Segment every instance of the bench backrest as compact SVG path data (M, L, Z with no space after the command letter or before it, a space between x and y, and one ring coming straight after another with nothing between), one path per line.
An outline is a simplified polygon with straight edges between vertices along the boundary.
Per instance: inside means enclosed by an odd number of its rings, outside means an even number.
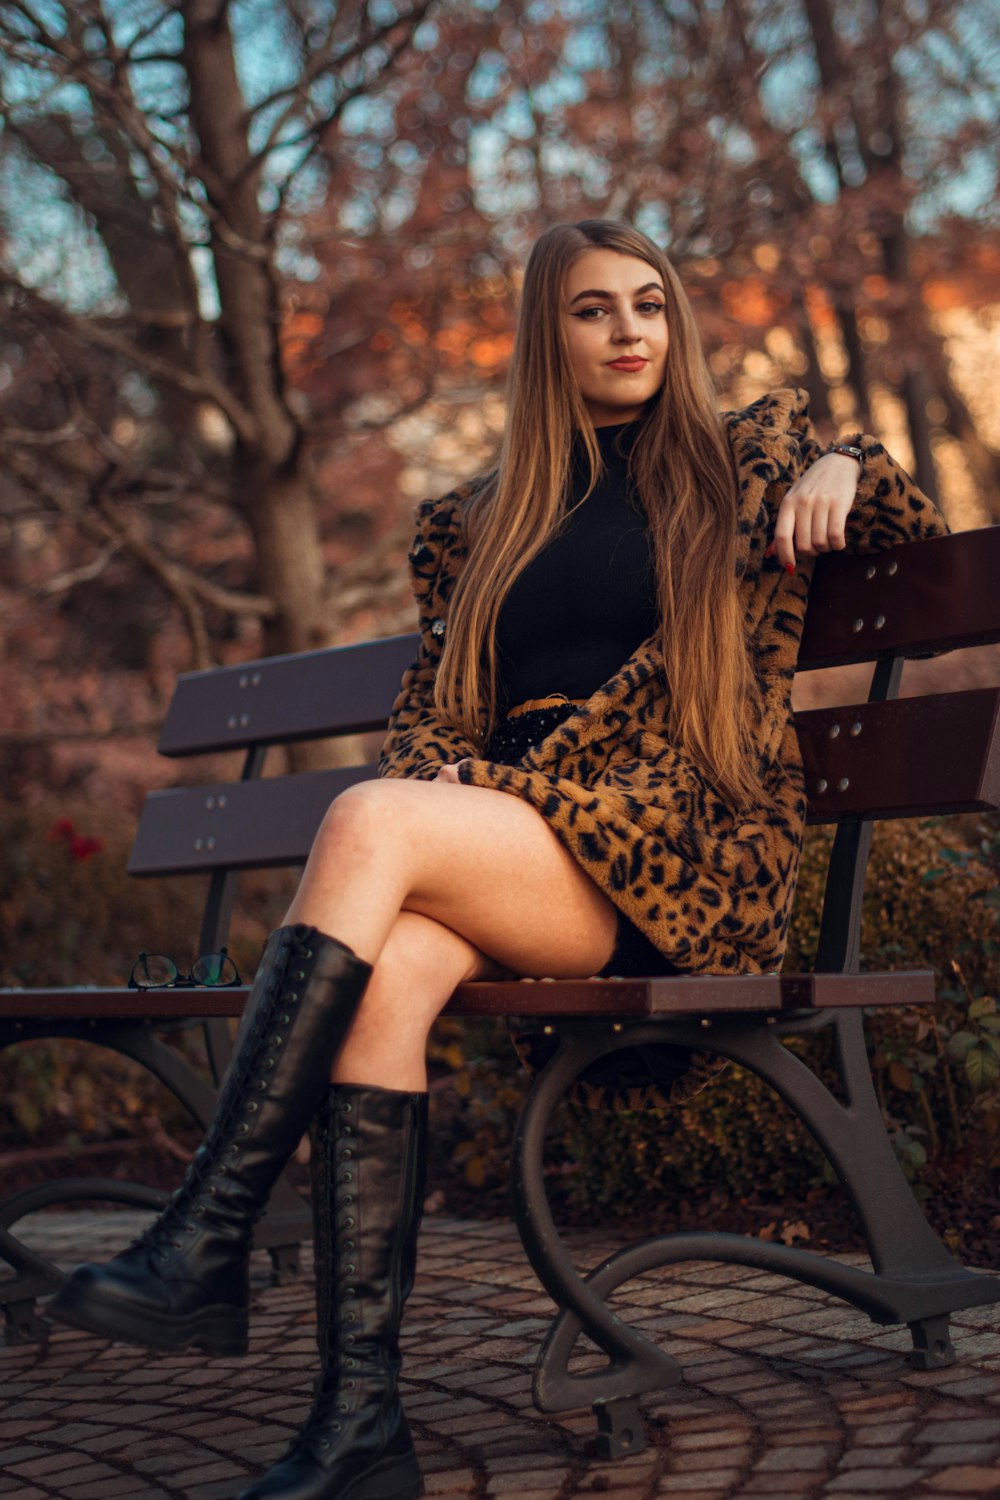
M816 561L798 666L800 671L872 660L875 664L867 703L798 713L795 720L805 764L810 822L840 824L829 864L816 970L850 971L857 968L861 900L873 819L995 809L1000 803L1000 687L897 698L904 660L1000 640L1000 528L987 528L866 555L831 553ZM201 938L204 952L224 943L239 870L302 864L324 811L341 789L376 774L372 764L269 778L263 776L269 746L383 730L403 672L416 656L418 636L408 635L181 675L158 747L172 758L234 749L245 753L240 780L152 792L144 806L129 866L132 874L210 873L212 878Z

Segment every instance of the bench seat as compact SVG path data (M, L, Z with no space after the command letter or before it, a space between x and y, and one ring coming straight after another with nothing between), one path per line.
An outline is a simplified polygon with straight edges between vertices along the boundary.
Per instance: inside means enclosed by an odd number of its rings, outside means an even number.
M934 999L934 974L928 970L903 970L888 973L662 977L476 981L459 986L443 1013L448 1016L631 1017L664 1016L699 1016L712 1013L779 1012L835 1006L868 1006L930 1004ZM246 986L140 991L123 987L84 986L47 989L0 989L0 1022L73 1021L134 1020L154 1027L158 1021L241 1016L250 989Z

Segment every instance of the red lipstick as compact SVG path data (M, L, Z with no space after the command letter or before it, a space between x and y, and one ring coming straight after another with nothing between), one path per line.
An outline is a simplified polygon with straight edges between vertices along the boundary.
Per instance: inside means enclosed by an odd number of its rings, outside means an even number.
M648 362L645 358L634 356L623 356L613 361L607 362L609 368L626 371L636 372L642 370Z

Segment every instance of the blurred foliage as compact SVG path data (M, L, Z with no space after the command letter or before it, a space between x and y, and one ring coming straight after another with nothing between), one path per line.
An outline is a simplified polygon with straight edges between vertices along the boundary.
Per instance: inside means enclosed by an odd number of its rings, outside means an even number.
M0 808L0 841L6 852L0 867L0 986L124 985L139 952L165 952L187 969L194 958L208 881L205 877L131 878L125 873L135 820L123 810L82 801ZM172 1095L136 1063L84 1041L30 1041L0 1053L0 1149L30 1142L37 1146L115 1139L143 1129L183 1129L191 1123ZM270 876L265 890L261 876L243 883L247 887L229 946L242 976L254 974L264 934L281 918L280 897L289 877ZM194 1066L205 1066L200 1032L186 1028L172 1035Z

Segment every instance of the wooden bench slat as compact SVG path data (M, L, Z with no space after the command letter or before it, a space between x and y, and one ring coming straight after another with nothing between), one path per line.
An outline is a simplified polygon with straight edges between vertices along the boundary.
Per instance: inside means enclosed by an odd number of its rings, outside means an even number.
M780 975L783 1010L816 1008L917 1005L934 1004L936 992L936 976L932 970L915 969L870 973L812 973L803 975L785 974Z
M721 976L663 976L650 979L605 979L477 981L459 986L445 1009L445 1015L472 1017L517 1016L586 1016L660 1017L853 1006L891 1006L933 1003L936 978L931 970L905 970L885 973ZM137 1020L150 1021L241 1016L250 987L139 990L95 986L36 990L0 989L0 1022L62 1020Z
M230 668L217 668L180 675L157 748L163 754L172 757L244 748L255 743L277 744L349 733L383 730L404 671L416 658L420 636L410 633L353 645L261 659Z
M1000 688L985 688L798 713L794 721L803 757L810 823L833 822L843 817L863 815L882 818L996 809L1000 795Z
M0 989L0 1023L22 1020L130 1020L151 1021L241 1016L249 991L249 985L214 988L208 987L140 991L123 986L112 987L92 986L20 990L12 988Z
M337 795L351 785L375 777L376 766L368 765L302 773L254 781L210 784L196 789L175 788L149 793L143 809L128 864L128 873L139 876L204 872L219 868L268 868L304 863L325 811Z
M797 665L800 671L867 660L897 652L910 656L928 655L963 647L990 643L1000 639L1000 527L993 526L917 542L879 553L861 554L833 553L819 557L810 586L809 602Z

